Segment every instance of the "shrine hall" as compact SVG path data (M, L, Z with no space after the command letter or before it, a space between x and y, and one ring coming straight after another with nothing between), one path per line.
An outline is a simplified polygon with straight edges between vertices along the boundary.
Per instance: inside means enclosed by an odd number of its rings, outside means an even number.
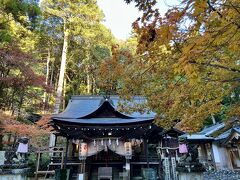
M64 149L64 164L67 168L71 168L75 174L81 175L86 179L92 180L97 179L143 179L147 176L153 179L177 179L176 172L176 163L179 159L178 144L178 136L182 135L182 132L173 128L166 130L154 124L155 113L151 111L147 110L136 111L134 107L140 106L143 107L146 103L146 99L142 97L135 97L130 101L123 101L117 96L72 96L66 108L63 112L52 116L51 120L51 124L54 128L55 140L51 147L58 146L60 139L65 139ZM57 162L53 157L52 163Z

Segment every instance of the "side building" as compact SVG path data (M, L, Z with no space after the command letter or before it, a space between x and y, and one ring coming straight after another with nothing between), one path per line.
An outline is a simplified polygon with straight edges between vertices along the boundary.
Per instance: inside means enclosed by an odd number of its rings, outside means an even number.
M227 124L222 122L223 123L218 123L205 128L201 131L197 133L191 134L185 134L180 137L186 138L187 142L191 144L198 144L198 149L199 159L209 170L213 168L219 170L223 169L234 170L239 170L240 166L240 126L233 121Z

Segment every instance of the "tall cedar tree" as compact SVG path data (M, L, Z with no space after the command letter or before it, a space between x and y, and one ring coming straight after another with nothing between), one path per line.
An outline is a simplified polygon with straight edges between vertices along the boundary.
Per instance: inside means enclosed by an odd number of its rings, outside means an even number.
M59 112L62 96L64 77L66 66L67 56L69 37L76 33L81 33L81 31L88 29L89 31L93 27L96 22L100 22L102 18L100 11L97 5L95 0L73 0L75 1L69 0L57 0L59 1L51 0L44 0L42 3L42 7L44 11L50 16L54 16L60 18L62 22L63 28L63 44L61 62L60 72L59 77L55 102L54 112L55 114Z

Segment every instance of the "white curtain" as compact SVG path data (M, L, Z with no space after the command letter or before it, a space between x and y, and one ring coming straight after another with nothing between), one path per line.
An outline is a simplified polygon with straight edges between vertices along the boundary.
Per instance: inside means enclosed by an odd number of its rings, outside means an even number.
M87 156L90 156L95 155L99 152L103 150L106 150L107 148L119 155L124 156L126 155L124 145L124 143L125 142L114 139L103 139L101 140L97 140L93 141L90 143L88 143L88 151Z

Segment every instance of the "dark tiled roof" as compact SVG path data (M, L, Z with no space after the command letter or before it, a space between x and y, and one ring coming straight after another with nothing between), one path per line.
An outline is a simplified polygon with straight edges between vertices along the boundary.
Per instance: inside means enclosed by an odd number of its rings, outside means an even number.
M216 137L215 140L221 140L227 138L230 134L232 130L231 128L227 130Z
M199 134L209 136L215 132L225 127L224 123L218 123L213 125L212 125L208 127L206 127L201 131L197 134Z
M228 138L230 138L232 134L232 133L236 132L240 134L240 126L234 127L232 127L226 128L225 123L219 123L205 128L201 131L197 133L191 134L193 135L187 134L185 134L180 137L183 137L190 141L197 140L200 142L202 140L213 140L221 143L225 142L226 143Z
M185 134L180 137L183 137L190 141L195 141L199 140L199 142L202 140L206 140L213 141L214 139L214 137L212 137L212 134L218 131L223 128L225 127L224 123L219 123L206 127L201 131L197 133L191 134Z
M185 134L180 136L180 137L185 138L186 138L186 139L191 141L192 140L200 140L198 141L205 140L214 140L214 138L212 137L208 137L204 135L196 133L197 134Z
M240 126L232 128L235 129L233 130L240 134Z
M105 126L114 125L137 124L150 123L154 120L155 113L151 112L144 112L144 113L128 111L126 112L121 111L119 107L120 104L127 108L130 106L134 107L134 104L139 104L143 105L146 101L146 99L139 97L135 97L132 102L127 101L122 102L118 96L112 96L109 98L103 98L103 96L73 96L70 100L66 109L61 113L52 116L52 121L57 121L61 123L74 123L84 125L89 125L93 126L98 125L107 125ZM104 116L98 116L97 113L105 112Z
M81 118L90 114L97 110L101 105L102 103L103 97L101 96L73 96L69 101L68 105L65 110L61 113L51 116L54 118L63 118L72 119ZM151 112L146 112L142 113L138 112L127 112L129 113L119 111L118 108L119 103L121 103L120 97L116 96L111 96L109 100L110 103L116 111L118 111L123 114L130 117L134 118L138 118L153 119L155 115L155 113ZM134 102L128 102L127 106L128 105L132 106L135 103L140 104L145 102L146 101L144 98L140 97L135 97L133 101Z

